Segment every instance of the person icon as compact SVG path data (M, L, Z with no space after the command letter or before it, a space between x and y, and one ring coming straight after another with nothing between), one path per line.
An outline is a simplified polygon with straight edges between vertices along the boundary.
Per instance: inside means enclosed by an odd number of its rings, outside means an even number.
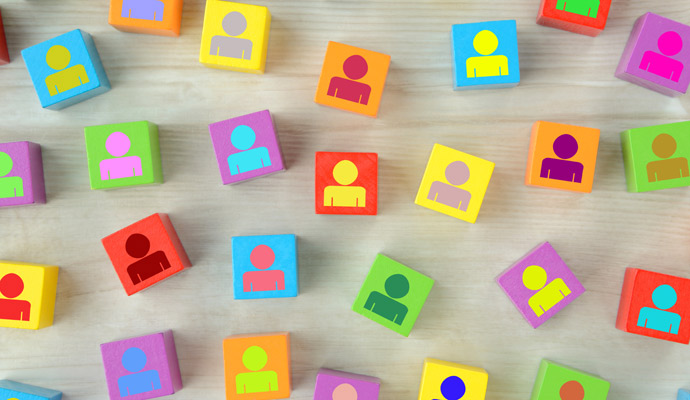
M124 352L121 361L123 368L132 373L118 378L118 386L121 397L125 397L157 390L162 388L159 372L155 370L142 371L145 367L147 363L147 357L144 351L136 347L131 347Z
M18 176L13 176L7 177L6 175L10 174L13 168L13 160L7 153L0 151L0 198L7 198L22 197L24 196L23 183L23 179Z
M658 39L657 44L661 54L650 50L645 52L642 58L639 68L646 71L663 78L668 79L674 82L678 82L684 68L684 64L680 61L670 57L676 55L683 49L683 42L681 37L677 32L669 31L662 34Z
M358 177L359 173L357 166L352 161L346 160L342 160L335 165L332 172L334 180L341 186L327 186L324 190L324 206L329 207L366 207L366 188L359 186L347 186L354 182Z
M345 60L343 64L343 71L348 79L340 77L333 77L330 81L327 95L367 106L371 93L371 87L363 82L356 82L368 73L368 65L364 57L357 55L352 55Z
M346 383L342 383L335 388L332 393L332 400L358 400L358 394L354 386L350 384Z
M232 154L227 159L231 175L235 175L271 166L271 159L267 147L259 147L249 150L255 143L256 139L256 135L253 129L245 125L239 125L231 132L231 142L234 147L243 151Z
M29 321L31 317L31 302L24 300L16 300L15 298L22 294L24 290L24 283L22 279L19 275L12 273L8 273L0 279L0 294L6 298L0 300L0 319L18 321Z
M398 299L407 295L409 291L409 281L403 274L396 274L387 278L384 286L386 294L375 291L372 292L365 303L364 308L371 311L376 314L401 326L408 311L408 307L393 299Z
M279 290L285 290L285 279L283 270L275 270L265 271L274 264L275 258L275 254L271 247L264 245L259 245L254 248L250 254L250 263L260 271L251 271L243 273L243 288L244 292L270 291Z
M643 307L640 311L638 319L637 326L663 332L674 334L678 334L681 321L681 315L666 310L674 306L677 301L677 295L675 289L669 285L660 285L652 292L652 299L653 305L657 308Z
M142 160L137 156L122 157L129 151L131 144L129 137L125 134L121 132L112 132L106 140L105 147L108 153L115 158L107 159L102 160L99 165L101 180L117 179L138 176L142 176Z
M443 399L434 399L437 400L459 400L465 395L466 391L466 386L463 380L456 376L452 376L445 378L440 387L440 388Z
M135 233L128 237L125 245L127 254L134 258L140 259L127 267L127 272L130 278L135 285L148 279L167 269L172 267L163 251L158 251L151 254L147 255L150 249L150 242L147 237L141 234Z
M247 27L247 21L244 15L236 11L228 13L223 19L222 24L223 29L228 36L218 35L214 36L211 41L210 55L232 58L251 60L253 44L251 40L235 37L244 33Z
M240 373L235 376L237 394L259 393L275 391L278 391L278 376L276 372L271 370L267 371L261 371L266 365L268 361L268 356L265 350L258 346L251 346L243 353L242 360L244 367L253 372Z
M522 278L524 286L528 289L534 291L538 291L536 294L532 295L528 301L529 305L538 317L542 315L560 302L571 293L570 289L561 278L556 278L547 285L547 273L543 268L537 265L533 265L528 267L524 270Z
M474 49L482 56L471 57L466 60L467 78L503 76L509 75L508 58L504 55L492 55L498 47L499 43L497 36L492 32L488 30L481 30L474 38L473 43Z
M51 96L60 94L89 82L89 78L86 72L85 68L81 63L68 68L71 58L71 53L66 47L59 45L54 45L48 51L46 55L46 62L48 66L54 70L60 71L49 75L45 79L46 85Z
M156 21L163 21L163 17L165 4L159 0L123 0L122 11L121 16L124 18L131 18Z
M564 134L555 139L553 146L553 151L558 158L545 158L542 162L540 176L542 178L578 183L582 183L583 168L583 164L573 161L567 161L577 153L578 149L578 142L574 137L568 134Z
M558 0L557 2L556 9L593 18L597 18L599 6L600 6L600 0Z
M677 146L676 140L670 135L663 133L657 136L653 141L652 146L653 153L663 160L651 161L647 165L648 178L649 182L655 182L686 177L690 176L690 171L688 167L688 160L684 157L669 158L676 152Z
M462 161L456 161L449 164L445 170L445 176L450 185L440 181L436 181L432 183L427 199L463 211L467 211L469 203L472 197L470 192L456 186L462 185L468 181L470 176L470 171L468 166Z
M561 400L583 400L585 395L585 390L581 383L577 381L568 381L562 385L559 391L559 395Z

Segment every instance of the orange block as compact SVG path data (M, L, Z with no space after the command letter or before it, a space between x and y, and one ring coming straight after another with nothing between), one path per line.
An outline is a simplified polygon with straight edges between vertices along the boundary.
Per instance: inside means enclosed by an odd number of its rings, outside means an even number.
M600 130L591 128L542 121L538 121L533 125L525 181L526 185L581 192L591 192L593 183L600 135Z
M315 97L316 103L373 117L377 116L391 57L387 55L331 41L328 45L322 70Z
M165 36L179 36L182 14L183 4L183 0L111 0L108 23L119 30L127 32Z

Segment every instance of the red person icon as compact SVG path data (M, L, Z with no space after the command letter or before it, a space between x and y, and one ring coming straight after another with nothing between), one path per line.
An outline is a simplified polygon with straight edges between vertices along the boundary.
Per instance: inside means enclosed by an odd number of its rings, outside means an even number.
M340 77L333 77L330 81L327 95L365 105L369 104L368 103L371 91L371 87L364 83L356 81L366 75L368 71L368 65L365 59L361 56L357 55L353 55L346 59L343 65L343 70L348 79Z
M0 319L22 321L29 321L30 319L31 302L24 300L15 300L24 290L24 283L19 275L12 273L8 273L0 281L0 293L7 299L0 299Z
M261 271L251 271L243 273L243 288L244 292L248 292L281 290L285 290L285 279L283 270L276 270L264 271L272 266L275 260L275 254L269 245L258 245L252 251L250 255L250 261L253 266Z

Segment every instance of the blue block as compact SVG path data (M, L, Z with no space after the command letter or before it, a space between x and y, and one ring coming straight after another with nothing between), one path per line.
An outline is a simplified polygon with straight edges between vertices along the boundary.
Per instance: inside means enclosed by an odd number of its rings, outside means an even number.
M681 389L678 391L678 395L677 400L690 400L690 391L685 389Z
M110 90L110 84L102 64L92 37L86 32L77 29L25 49L21 52L42 106L49 109L58 110L80 102Z
M60 400L62 397L62 393L58 391L37 387L8 380L0 380L0 399L37 400Z
M516 20L506 20L452 25L451 37L453 68L453 85L455 90L486 89L512 87L516 86L520 80L519 59L516 24Z
M232 237L233 283L235 299L249 299L295 297L298 293L297 251L296 236L290 234L286 235L246 236Z

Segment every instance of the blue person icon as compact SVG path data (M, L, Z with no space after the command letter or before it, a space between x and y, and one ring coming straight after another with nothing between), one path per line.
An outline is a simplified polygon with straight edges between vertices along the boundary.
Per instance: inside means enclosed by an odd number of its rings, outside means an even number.
M256 134L252 128L246 125L239 125L231 132L231 142L234 147L243 151L232 154L227 158L231 175L236 175L240 173L251 171L271 166L271 161L267 147L260 147L249 150L255 144L256 138Z
M677 294L673 287L669 285L660 285L652 292L652 302L656 308L648 307L643 307L640 311L637 326L668 333L674 334L678 334L681 319L681 315L668 311L664 311L674 306L677 301Z
M144 351L136 347L131 347L125 351L122 357L122 366L128 371L133 373L123 376L118 379L118 385L121 397L125 397L129 396L161 389L161 383L158 371L154 370L142 371L146 365L147 361L147 357Z
M450 376L443 381L440 388L442 395L444 399L434 399L437 400L459 400L465 395L466 391L466 387L464 381L460 378L456 376Z

